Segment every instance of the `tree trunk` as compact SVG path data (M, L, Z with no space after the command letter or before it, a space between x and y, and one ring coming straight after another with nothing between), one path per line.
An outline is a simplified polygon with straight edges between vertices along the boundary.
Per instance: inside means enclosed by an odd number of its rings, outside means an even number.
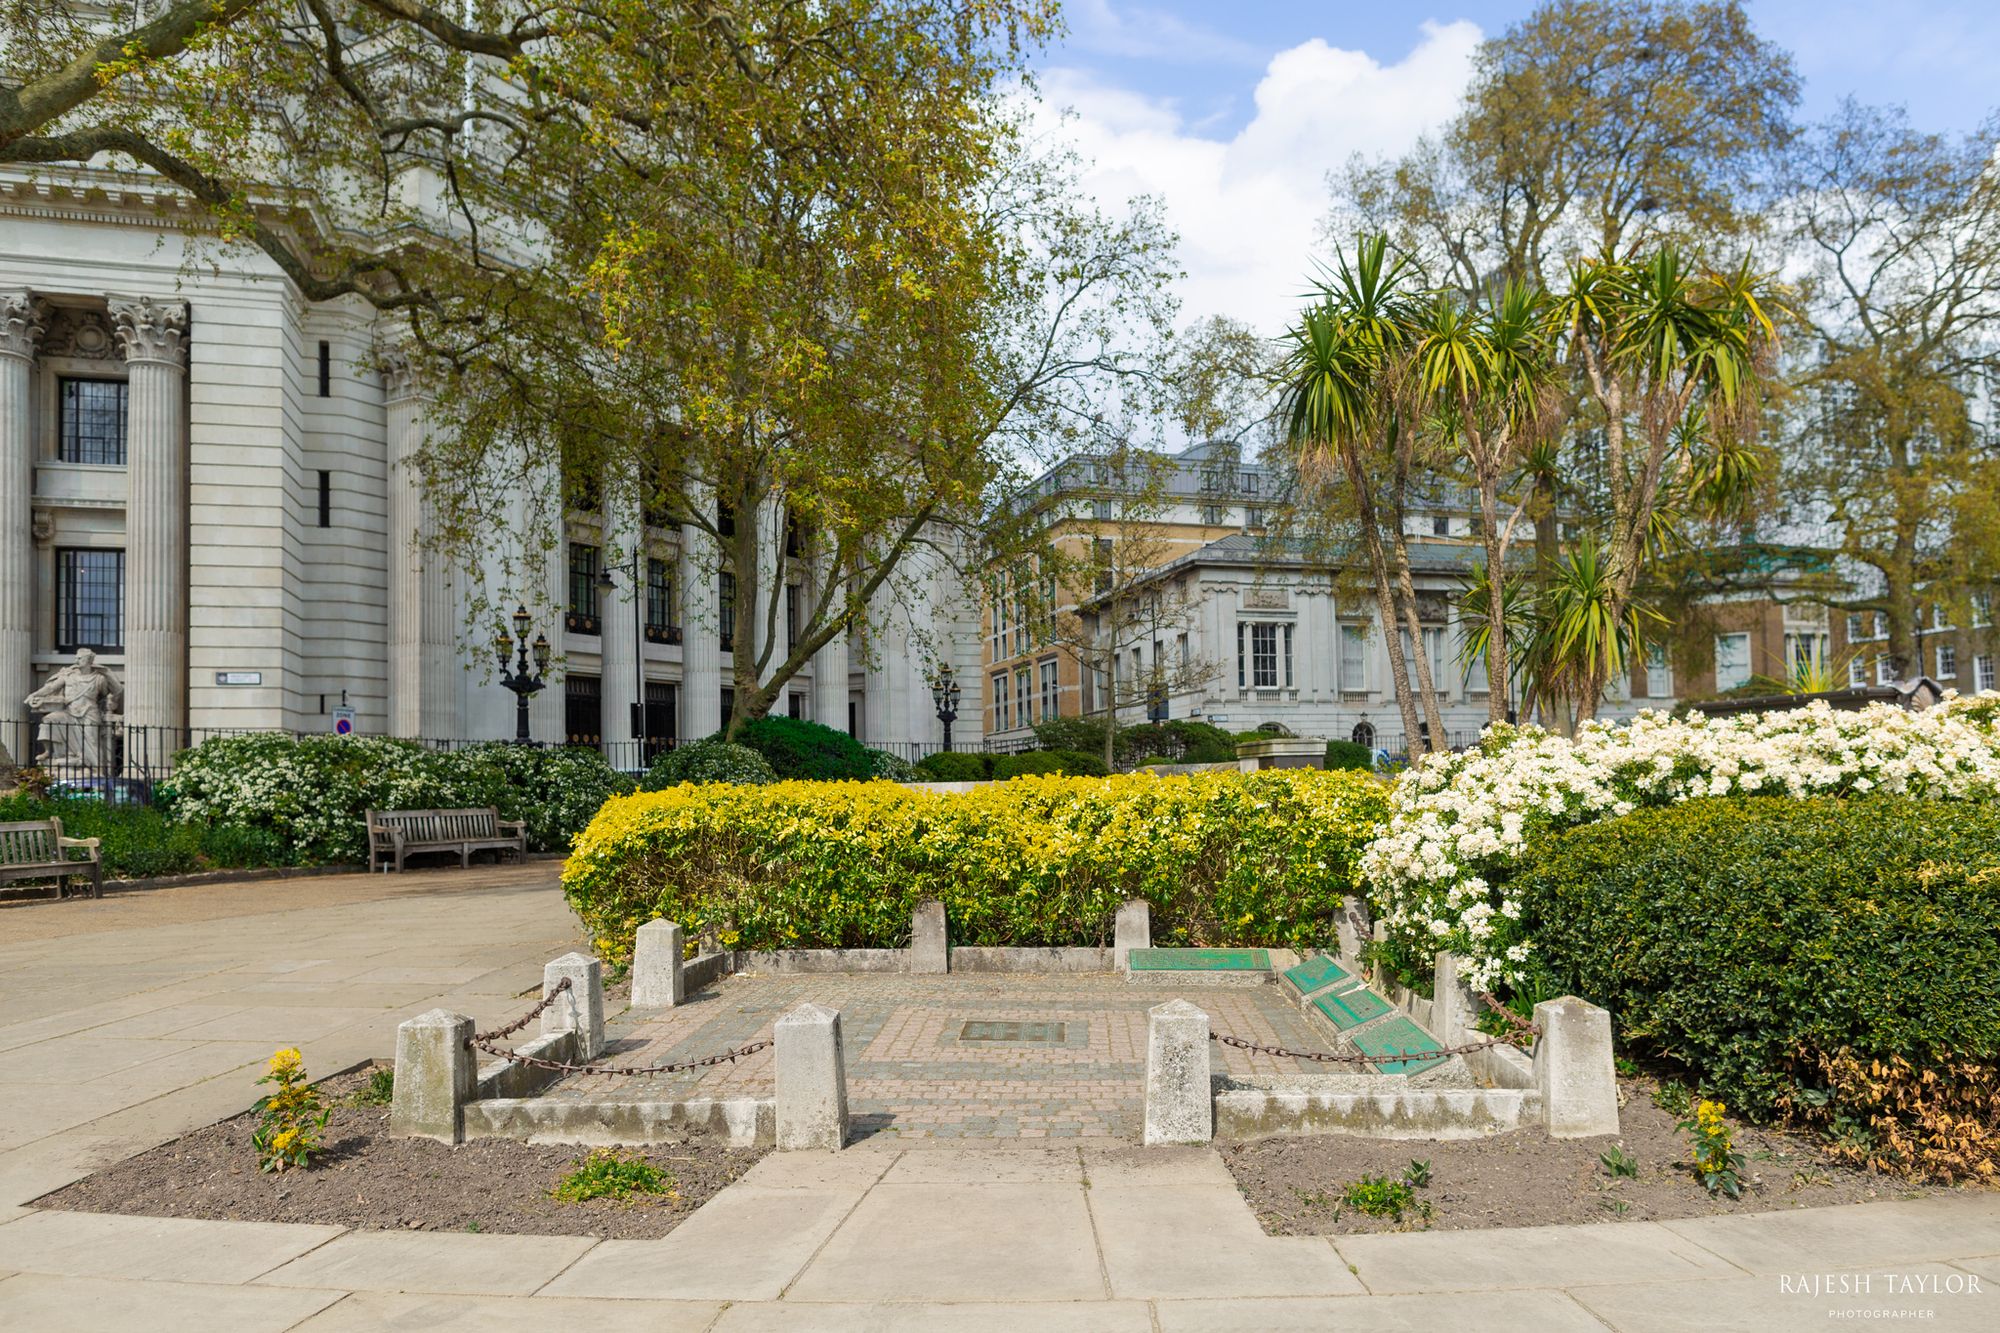
M1488 578L1488 643L1486 662L1489 699L1489 724L1506 721L1508 654L1506 633L1502 536L1498 526L1497 479L1483 470L1479 480L1479 499Z
M1379 623L1384 635L1393 691L1405 729L1406 746L1414 747L1420 743L1418 717L1399 640L1397 611L1388 564L1383 550L1377 515L1359 455L1350 449L1343 451L1342 458L1357 505L1358 524L1376 592Z

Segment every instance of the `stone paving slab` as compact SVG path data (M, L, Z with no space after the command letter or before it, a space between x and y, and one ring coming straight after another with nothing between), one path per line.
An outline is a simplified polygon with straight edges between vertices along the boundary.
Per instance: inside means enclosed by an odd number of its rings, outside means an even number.
M1901 1326L1983 1333L2000 1328L2000 1290L1983 1285L1979 1292L1921 1294L1910 1289L1920 1282L1944 1283L1956 1271L1949 1265L1916 1264L1877 1268L1851 1276L1867 1280L1867 1292L1814 1296L1801 1280L1818 1269L1795 1275L1789 1291L1775 1275L1721 1279L1699 1285L1660 1283L1582 1287L1570 1293L1575 1300L1619 1333L1769 1333L1773 1330L1820 1328L1848 1324L1864 1327Z
M59 1211L37 1211L0 1226L0 1253L11 1270L49 1275L234 1284L249 1281L343 1234L340 1227L238 1222L218 1222Z
M598 1243L593 1238L420 1232L351 1231L256 1279L259 1285L377 1291L452 1294L528 1295L547 1283Z
M1146 987L1113 974L908 976L821 974L729 977L673 1010L627 1010L608 1022L609 1056L620 1064L655 1065L700 1058L769 1038L774 1019L807 999L841 1009L852 1131L858 1140L883 1133L900 1137L1137 1140L1142 1122L1147 1009L1186 994L1172 985ZM774 1094L773 1055L767 1050L727 1066L660 1077L585 1076L558 1083L545 1095L606 1101L673 1100L701 1097L768 1097ZM1216 1030L1271 1044L1317 1049L1319 1044L1303 1016L1272 987L1204 992L1200 999ZM1216 1046L1210 1053L1216 1068L1245 1076L1311 1072L1311 1063ZM1062 1042L964 1041L966 1023L1064 1024Z
M1659 1223L1635 1222L1585 1226L1342 1236L1334 1243L1371 1293L1570 1287L1588 1284L1692 1279L1739 1275L1744 1271Z
M1866 1263L1913 1262L2000 1253L2000 1191L1985 1189L1915 1201L1884 1202L1726 1217L1669 1221L1661 1225L1748 1272L1769 1274L1830 1270Z
M605 1299L541 1298L525 1301L519 1298L354 1292L298 1326L299 1333L377 1333L385 1329L420 1330L424 1333L488 1333L519 1328L584 1333L700 1333L711 1328L724 1308L721 1302L665 1301L651 1302Z
M838 1304L785 1302L732 1305L717 1321L711 1333L1030 1333L1151 1333L1154 1327L1148 1305L1137 1302L1099 1302L1086 1305L1036 1303L1004 1303Z
M1076 1185L1043 1183L895 1185L885 1180L860 1201L853 1214L791 1286L786 1299L801 1301L1097 1301L1107 1296L1083 1191Z
M22 1274L0 1281L0 1328L31 1333L281 1333L342 1298L342 1292L279 1290L152 1280L146 1281Z
M1366 1330L1370 1333L1447 1333L1454 1330L1475 1330L1479 1333L1604 1333L1604 1324L1561 1292L1552 1291L1503 1292L1344 1297L1199 1299L1155 1302L1158 1333L1326 1333L1330 1330Z
M738 1182L717 1195L666 1237L653 1241L604 1241L549 1283L540 1294L653 1300L672 1299L776 1300L863 1198L866 1189L773 1189Z
M1359 1294L1365 1288L1324 1239L1313 1237L1270 1237L1262 1231L1233 1183L1228 1186L1124 1186L1092 1184L1089 1201L1113 1295L1122 1298L1230 1297Z

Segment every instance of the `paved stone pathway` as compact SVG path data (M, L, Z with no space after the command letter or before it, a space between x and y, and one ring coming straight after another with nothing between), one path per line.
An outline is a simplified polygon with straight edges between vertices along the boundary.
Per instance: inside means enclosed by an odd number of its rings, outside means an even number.
M390 1052L399 1018L442 1002L488 1022L515 1014L547 958L574 946L574 928L547 867L222 886L0 909L0 1135L0 1329L44 1333L247 1333L571 1328L728 1333L780 1330L930 1331L1435 1330L1781 1331L1909 1321L1931 1329L2000 1329L2000 1192L1681 1222L1318 1239L1265 1237L1212 1151L947 1143L878 1134L840 1154L772 1155L661 1241L394 1232L35 1211L27 1201L88 1171L250 1105L255 1067L277 1042L298 1042L317 1071ZM1847 1279L1848 1292L1814 1295L1804 1289L1812 1275ZM870 1039L923 1043L927 1019Z
M1192 999L1210 1012L1215 1029L1264 1043L1318 1049L1325 1044L1276 985L1218 987L1142 986L1108 975L1023 976L966 974L943 977L840 975L735 976L697 993L687 1005L667 1010L626 1010L607 1023L608 1062L642 1067L699 1058L770 1038L773 1020L805 1000L840 1009L854 1135L949 1138L1102 1138L1136 1143L1141 1132L1147 1009L1174 998ZM726 1066L656 1077L596 1076L568 1079L546 1095L617 1101L774 1095L773 1053L768 1049ZM1216 1046L1216 1066L1238 1074L1316 1073L1308 1063ZM971 1029L966 1024L1017 1024L1016 1029Z

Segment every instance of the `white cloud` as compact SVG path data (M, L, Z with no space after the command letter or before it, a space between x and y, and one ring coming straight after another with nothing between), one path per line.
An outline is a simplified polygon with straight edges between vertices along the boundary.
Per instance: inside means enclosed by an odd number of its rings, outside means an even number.
M1420 44L1402 61L1385 66L1363 52L1336 48L1317 38L1272 57L1255 92L1255 117L1229 141L1205 138L1186 122L1176 102L1114 87L1075 67L1044 70L1039 79L1048 105L1075 111L1065 130L1092 165L1085 184L1108 209L1142 193L1160 197L1181 240L1183 314L1187 320L1220 313L1245 320L1262 333L1278 334L1293 316L1318 251L1314 234L1328 204L1324 176L1354 153L1397 154L1452 115L1468 76L1470 57L1482 34L1474 24L1424 24Z

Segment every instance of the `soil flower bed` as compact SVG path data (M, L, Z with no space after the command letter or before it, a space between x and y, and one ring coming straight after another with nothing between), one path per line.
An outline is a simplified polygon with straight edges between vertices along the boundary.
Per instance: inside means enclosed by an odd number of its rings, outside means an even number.
M1805 1138L1739 1123L1733 1125L1737 1146L1747 1160L1742 1198L1709 1195L1691 1172L1688 1136L1676 1127L1681 1117L1655 1104L1656 1081L1642 1077L1621 1079L1620 1136L1556 1141L1537 1129L1466 1141L1386 1140L1339 1136L1279 1137L1220 1147L1225 1162L1268 1234L1331 1235L1428 1229L1444 1230L1677 1219L1924 1197L1947 1188L1927 1186L1837 1163ZM1411 1191L1413 1203L1400 1217L1371 1215L1348 1201L1348 1187L1369 1178L1404 1180L1413 1162L1429 1162L1428 1183ZM1636 1163L1637 1176L1615 1177L1600 1158L1616 1144Z
M550 1193L591 1151L581 1146L534 1145L512 1140L477 1140L454 1147L429 1140L389 1137L387 1106L356 1104L355 1096L369 1085L369 1070L332 1077L318 1085L332 1108L324 1136L325 1152L311 1169L261 1174L251 1138L258 1119L250 1112L199 1130L108 1168L34 1201L39 1208L198 1219L334 1224L364 1229L446 1231L647 1239L662 1236L762 1157L766 1150L734 1148L700 1137L631 1151L664 1173L671 1184L667 1192L576 1203L558 1202Z

